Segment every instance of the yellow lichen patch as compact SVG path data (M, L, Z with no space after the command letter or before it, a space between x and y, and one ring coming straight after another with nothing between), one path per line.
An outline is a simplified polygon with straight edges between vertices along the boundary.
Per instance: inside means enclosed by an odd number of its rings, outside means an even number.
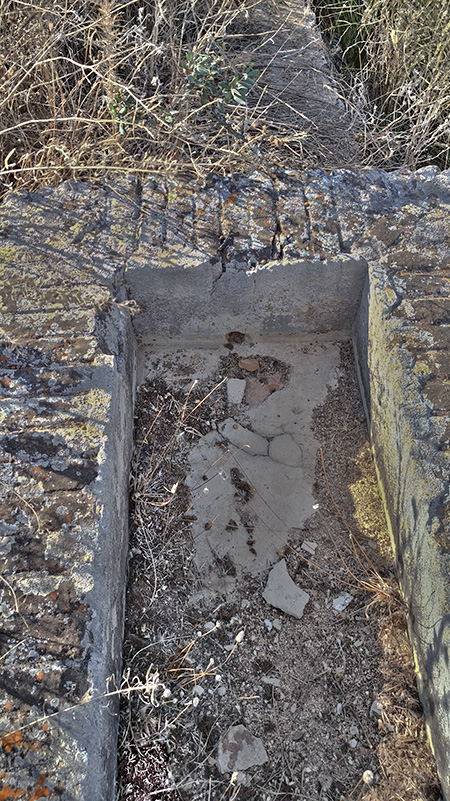
M108 418L111 397L109 393L99 388L93 388L87 392L79 395L72 400L72 405L74 412L85 414L85 419L94 420L100 422L105 422Z
M385 556L392 556L392 549L388 531L388 527L384 510L369 443L365 443L356 458L356 462L361 472L361 477L349 487L353 499L355 510L354 515L360 529L367 537L375 541L381 554Z
M11 244L5 244L0 247L0 262L14 262L17 257L17 249Z

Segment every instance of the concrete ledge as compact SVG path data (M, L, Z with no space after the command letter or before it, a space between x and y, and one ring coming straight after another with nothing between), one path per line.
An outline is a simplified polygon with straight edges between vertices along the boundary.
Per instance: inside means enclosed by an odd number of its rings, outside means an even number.
M418 329L404 311L409 299L404 296L400 308L392 303L392 282L396 278L372 267L368 299L368 328L367 347L368 381L366 399L374 456L396 557L397 574L408 611L408 626L415 657L419 691L445 797L450 798L450 652L450 533L449 480L450 474L448 382L450 375L448 350L441 350L431 327ZM437 307L450 309L450 298L439 296L436 300ZM359 360L364 361L363 351L359 349ZM438 340L444 332L437 327Z
M91 700L105 692L109 675L120 673L127 532L128 469L132 439L135 345L133 329L141 343L170 338L214 338L236 329L252 334L349 331L363 293L354 339L376 460L397 555L400 580L408 608L423 701L443 787L449 800L450 730L448 720L448 628L450 603L448 505L450 433L450 302L448 289L450 176L430 168L409 176L369 170L238 176L184 184L156 176L142 183L70 184L36 193L11 194L0 208L0 259L2 270L1 408L1 605L5 622L0 643L1 770L6 788L32 796L45 789L66 801L110 801L114 798L116 699ZM136 311L132 327L129 306Z
M1 778L4 798L112 799L114 793L118 698L92 700L106 692L110 676L120 677L124 587L128 529L128 482L133 420L134 339L128 310L111 302L114 268L92 270L93 254L74 242L73 226L89 223L89 207L95 205L95 196L67 186L62 190L28 196L11 196L2 208L2 223L12 230L2 242L1 399L0 474L1 509L0 536L2 621L0 675Z

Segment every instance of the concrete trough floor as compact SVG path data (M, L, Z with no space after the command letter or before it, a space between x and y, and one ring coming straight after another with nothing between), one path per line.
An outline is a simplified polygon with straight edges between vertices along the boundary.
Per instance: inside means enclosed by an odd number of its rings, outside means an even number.
M269 338L243 336L243 343L234 345L232 357L241 377L227 378L227 417L211 432L201 437L189 456L187 478L195 520L192 533L195 544L195 560L205 591L218 592L232 597L234 585L245 572L260 577L278 560L277 553L286 545L290 530L301 529L305 520L313 514L315 499L313 490L318 444L312 430L313 410L324 402L329 388L336 386L340 361L339 341L335 335L297 337L273 335ZM148 381L157 377L187 393L194 382L204 380L215 374L227 375L227 369L221 362L229 352L224 348L228 339L225 335L217 348L195 347L193 342L188 348L175 344L170 348L158 348L147 364ZM225 577L217 573L217 558L231 560L236 569L236 576ZM242 506L244 490L239 490L240 477L252 487L250 500ZM253 545L249 546L249 512L252 519ZM236 520L236 527L229 528L229 520ZM245 366L239 371L239 362Z
M226 330L216 343L172 341L142 349L139 376L144 392L136 404L145 424L137 419L136 448L141 450L141 434L157 412L156 385L163 408L174 394L181 409L196 383L202 390L186 406L188 417L181 438L191 429L193 440L181 457L174 448L160 463L157 427L148 436L152 458L163 471L165 462L182 465L180 474L163 473L163 485L186 484L190 492L185 504L189 525L163 504L155 519L149 506L142 531L132 531L129 598L141 605L126 614L125 651L131 670L157 669L176 711L167 715L148 712L157 737L171 755L166 775L168 799L228 799L230 779L242 799L273 799L282 785L294 798L331 799L350 792L363 775L381 778L375 747L383 687L375 619L366 619L365 609L372 597L353 581L357 573L363 581L370 575L370 563L357 565L348 534L331 507L323 479L320 454L324 449L331 485L346 520L384 576L389 576L393 561L378 555L383 524L364 529L357 514L367 515L371 502L366 492L357 504L358 488L374 480L362 455L368 444L349 331L302 334L254 336ZM201 430L189 412L212 389ZM145 493L146 485L137 467L137 495ZM151 534L159 517L164 519L163 533ZM151 564L142 560L143 543L152 553ZM291 786L282 784L286 764L291 772ZM185 688L171 680L170 670L184 679ZM188 647L188 658L179 665L177 653ZM152 751L143 749L140 756L152 765ZM126 748L121 757L125 764L132 761ZM146 506L137 502L144 519ZM139 722L133 737L139 739ZM169 790L176 785L181 795Z

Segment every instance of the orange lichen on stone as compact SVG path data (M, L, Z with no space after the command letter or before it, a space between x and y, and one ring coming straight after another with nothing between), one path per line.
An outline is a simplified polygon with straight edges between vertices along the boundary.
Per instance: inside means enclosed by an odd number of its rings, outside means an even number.
M42 773L35 786L35 791L31 797L30 797L29 801L37 801L42 798L48 797L51 791L46 787L44 787L44 784L47 774Z
M21 731L17 731L6 734L4 734L1 739L1 742L5 752L7 754L11 751L13 747L18 747L23 745L23 737Z
M44 675L44 671L42 668L36 675L36 681L41 681Z
M5 786L0 789L0 801L13 801L13 799L17 799L24 795L24 791L20 788L15 790L8 786Z

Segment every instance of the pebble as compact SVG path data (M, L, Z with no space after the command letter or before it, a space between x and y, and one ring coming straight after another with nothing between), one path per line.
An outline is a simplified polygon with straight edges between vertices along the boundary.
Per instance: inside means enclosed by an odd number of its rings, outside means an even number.
M313 541L310 541L306 540L301 544L301 549L310 554L310 555L314 555L317 547L317 543Z
M373 773L371 770L367 770L363 773L362 780L365 784L366 784L370 786L374 783L374 778L375 778Z
M342 611L354 600L353 596L349 593L345 592L333 600L333 611L335 615Z
M278 678L274 677L262 676L261 681L265 684L277 687L280 687L280 681Z
M382 711L381 706L378 700L376 699L375 699L372 704L370 708L370 716L372 717L374 716L381 717Z

